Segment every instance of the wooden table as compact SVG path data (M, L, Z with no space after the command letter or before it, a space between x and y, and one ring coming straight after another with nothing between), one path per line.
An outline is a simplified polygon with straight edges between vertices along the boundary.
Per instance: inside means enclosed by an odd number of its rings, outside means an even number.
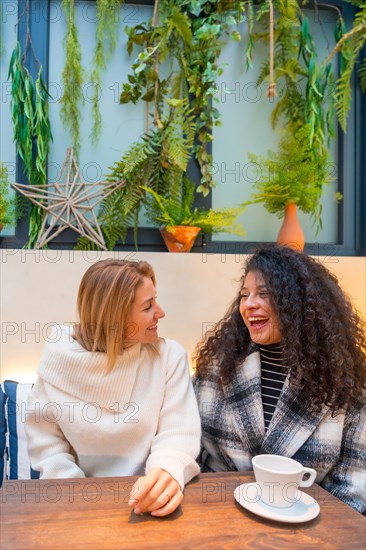
M126 504L135 477L56 480L8 481L3 484L1 499L1 524L0 549L26 550L87 549L99 550L122 549L226 549L252 548L281 549L317 549L321 550L348 549L366 549L365 518L318 486L305 490L318 501L321 511L317 518L307 523L295 524L279 523L258 517L239 506L232 497L236 485L253 481L252 473L239 474L232 472L220 474L201 474L186 487L184 503L171 515L161 519L146 515L136 516Z

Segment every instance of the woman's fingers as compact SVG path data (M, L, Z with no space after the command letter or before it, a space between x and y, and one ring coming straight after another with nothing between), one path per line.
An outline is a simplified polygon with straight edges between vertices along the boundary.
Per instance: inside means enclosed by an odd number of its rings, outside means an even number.
M146 512L150 512L161 507L166 505L180 490L179 484L174 480L168 480L168 486L165 480L159 480L152 488L144 497L139 499L135 507L136 513Z
M151 511L151 515L153 516L160 517L167 516L167 515L172 513L179 506L183 499L183 494L181 490L179 489L172 497L171 499L167 501L165 505L162 506Z
M132 488L129 499L129 505L133 505L134 503L138 502L143 499L146 494L148 494L152 487L155 485L156 481L153 477L146 476L142 476L136 481Z
M159 508L152 511L151 512L151 516L161 517L165 516L171 513L176 510L177 507L179 506L183 499L183 494L179 489L179 492L174 495L165 505Z
M163 512L158 515L166 515L172 512L179 505L183 498L179 483L167 472L159 468L152 470L145 476L138 479L134 485L130 495L129 505L134 507L135 513L152 512L162 508Z
M146 511L149 506L159 497L172 478L168 473L160 469L155 469L150 471L147 475L138 479L132 489L130 497L129 504L133 506L136 505L135 508L136 513L140 513Z
M165 489L157 489L158 485L154 486L154 491L156 487L156 492L151 491L149 495L149 500L145 499L143 503L138 502L138 510L141 506L141 512L151 512L166 506L174 499L181 494L180 486L176 482L173 484L170 483Z

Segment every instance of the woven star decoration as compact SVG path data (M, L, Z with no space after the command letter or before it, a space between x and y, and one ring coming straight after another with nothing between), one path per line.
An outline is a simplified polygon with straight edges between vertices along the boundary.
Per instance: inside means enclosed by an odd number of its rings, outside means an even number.
M43 185L29 185L14 183L12 187L31 201L46 211L42 225L39 232L35 248L41 248L67 228L71 228L82 236L87 238L102 249L107 250L102 232L94 211L95 206L116 190L126 184L122 181L118 182L103 182L87 183L82 181L77 163L72 148L68 148L59 178L55 183Z

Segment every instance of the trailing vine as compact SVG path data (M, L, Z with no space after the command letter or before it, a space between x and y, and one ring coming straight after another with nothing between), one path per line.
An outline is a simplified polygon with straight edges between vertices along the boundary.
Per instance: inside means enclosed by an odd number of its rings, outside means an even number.
M343 19L339 13L338 24L336 30L337 43L324 62L324 65L329 64L335 55L340 53L340 75L336 85L336 108L337 116L343 131L346 131L347 125L347 116L349 112L352 97L351 82L351 77L358 62L360 53L366 44L366 3L362 0L351 0L359 9L355 15L352 27L348 32L346 28ZM360 63L359 73L361 88L364 93L366 92L366 56Z
M278 153L269 152L268 159L250 154L251 160L259 164L262 176L256 186L257 190L253 195L253 202L259 202L260 197L269 211L273 212L278 208L277 214L283 216L286 201L295 202L304 212L311 213L319 231L321 227L321 204L320 199L324 185L331 183L330 175L326 169L330 161L328 146L331 139L334 135L334 107L332 102L326 101L334 89L334 77L331 63L318 64L316 46L309 30L309 24L296 0L278 0L276 4L277 14L272 22L274 34L274 67L267 61L263 63L257 83L259 85L269 78L270 86L282 84L283 93L276 103L271 115L272 126L276 127L280 120L285 129L285 133L280 143ZM264 3L259 7L256 17L258 30L252 36L254 42L259 40L266 42L269 38L268 23L272 17L270 3ZM285 168L290 161L288 154L289 149L299 164L296 170L292 169L293 178L284 177ZM299 191L299 181L302 186L306 193ZM268 166L273 177L273 182L268 175ZM279 164L275 170L275 163ZM267 192L268 198L264 199Z
M305 107L306 114L310 116L311 129L310 134L312 138L324 139L324 133L328 132L328 136L332 137L333 131L333 112L331 103L329 111L325 108L325 98L335 93L335 107L342 130L346 132L346 124L352 98L351 79L354 69L358 64L361 90L366 93L366 58L360 59L360 54L366 43L366 5L364 0L344 0L356 6L356 10L351 30L347 30L341 12L337 6L326 4L327 8L333 8L338 14L335 30L336 45L323 62L318 64L313 38L310 33L307 20L303 14L300 3L295 0L277 0L276 7L278 14L276 20L276 83L281 77L285 77L286 87L295 87L300 80L307 79L307 93L305 99L307 103ZM276 121L279 114L284 113L284 104L291 104L294 98L285 94L283 100L278 103L272 114L272 122ZM336 54L340 54L340 74L336 84L331 63ZM263 21L263 17L270 11L270 2L265 2L259 9L256 18L258 22ZM268 39L269 33L265 31L250 35L252 39ZM270 74L266 63L261 76L261 81ZM305 63L305 68L297 63L299 53ZM318 122L322 123L322 127L316 127ZM288 47L292 39L293 48ZM315 10L319 4L315 1ZM283 49L282 56L279 50Z
M206 195L214 185L212 178L210 147L213 125L220 125L220 114L215 104L218 78L224 71L218 59L227 38L241 40L237 27L246 14L248 32L245 54L247 67L252 66L255 42L260 40L269 45L270 55L262 67L257 84L269 80L268 97L275 95L275 86L283 85L283 94L276 99L271 119L274 128L284 122L285 130L277 155L270 153L268 162L263 158L256 159L263 164L286 163L290 150L306 177L307 199L299 190L293 191L304 211L312 213L317 223L321 227L321 210L320 197L323 187L329 180L327 170L329 141L333 136L333 103L325 100L335 91L335 106L339 121L344 131L351 102L351 77L358 64L362 91L366 92L366 59L359 63L360 53L366 44L366 5L364 0L347 0L356 6L352 29L347 29L339 11L336 32L337 44L322 63L318 61L316 49L302 7L305 3L294 0L266 0L257 4L255 12L253 0L155 0L152 20L126 29L128 53L138 52L120 97L120 103L145 101L147 117L152 123L138 142L132 144L120 161L115 163L109 176L110 181L125 179L126 187L108 197L100 209L99 220L106 234L109 248L113 248L118 238L125 239L127 227L134 226L136 243L140 208L146 199L146 188L170 201L179 198L189 158L194 155L201 169L201 180L196 190ZM40 66L37 79L33 79L26 67L27 52L31 51L37 63L30 37L28 24L26 44L22 56L19 43L11 56L9 72L12 82L12 114L15 141L30 183L43 185L46 181L46 162L52 137L48 115L48 93ZM60 113L63 124L70 130L76 155L80 149L81 108L84 102L82 88L85 78L75 16L74 0L61 0L67 23L67 32L64 42L66 58L62 76L64 88ZM95 145L100 137L102 121L99 105L101 76L116 45L118 26L117 12L123 0L96 0L97 19L96 38L91 78L95 86L92 102L93 125L91 139ZM28 247L35 242L44 215L42 210L32 205ZM335 84L331 61L339 53L341 75ZM257 188L256 203L265 187L265 177ZM29 0L24 13L29 17ZM301 181L301 175L295 171L297 180ZM151 102L154 116L149 115ZM281 181L277 172L276 186Z
M97 20L96 41L93 60L93 69L91 75L91 80L95 86L92 98L92 107L93 127L91 135L92 144L96 145L100 137L102 126L102 119L99 106L101 83L101 71L107 68L107 63L115 49L118 35L119 9L123 0L96 0L96 16Z
M78 31L75 22L75 11L74 0L62 0L62 8L65 14L68 29L64 41L65 52L66 56L65 63L62 73L63 91L63 95L60 101L61 105L60 116L65 127L69 129L72 137L73 148L77 158L80 150L80 132L81 106L84 102L83 94L84 70L81 64L81 49L78 37Z
M78 157L80 150L81 107L85 104L83 94L83 86L85 79L85 71L82 66L82 57L77 28L75 22L75 5L74 0L62 0L62 6L67 22L67 31L64 41L66 58L62 74L64 92L61 101L61 118L65 126L71 133L75 153ZM92 65L91 80L94 86L93 94L91 100L93 125L90 138L93 145L97 145L102 129L102 119L99 105L101 85L101 73L107 66L108 61L115 49L118 35L119 9L124 0L96 0L96 17L97 21L96 34L96 41Z
M217 61L224 43L223 36L228 35L235 40L239 40L240 36L237 30L229 32L231 27L238 24L243 19L245 2L232 1L182 0L178 1L166 0L155 4L157 16L147 23L141 23L126 30L128 37L127 49L130 55L136 45L141 50L132 66L132 71L128 76L128 82L123 84L123 89L120 99L121 104L143 100L147 102L154 101L154 120L155 126L164 115L164 97L188 99L196 122L196 132L193 153L201 167L201 182L197 189L206 196L213 185L211 165L212 159L207 147L212 140L212 125L219 125L219 111L214 105L217 88L217 79L223 72ZM156 67L170 59L170 70L167 76L161 77Z
M12 119L14 131L14 140L17 147L17 151L23 162L24 170L30 184L42 185L46 183L47 158L49 151L52 136L48 112L48 100L49 94L42 75L42 67L40 66L37 78L35 82L25 65L27 50L30 46L29 33L23 56L21 56L21 49L18 41L10 59L8 79L11 78L12 84L12 97L11 101ZM29 240L26 246L31 249L37 240L39 231L45 215L44 211L39 207L32 204L29 223Z

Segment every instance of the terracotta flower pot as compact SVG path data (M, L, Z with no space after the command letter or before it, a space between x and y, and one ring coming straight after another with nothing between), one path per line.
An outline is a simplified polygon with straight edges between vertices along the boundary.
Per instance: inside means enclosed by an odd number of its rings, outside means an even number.
M191 249L200 231L200 227L188 226L172 226L169 231L164 227L160 228L160 232L164 240L167 247L170 252L189 252Z
M290 203L285 206L285 214L284 219L277 238L277 243L283 246L286 246L292 248L301 253L304 249L304 245L305 241L304 234L297 217L297 207L295 203Z

